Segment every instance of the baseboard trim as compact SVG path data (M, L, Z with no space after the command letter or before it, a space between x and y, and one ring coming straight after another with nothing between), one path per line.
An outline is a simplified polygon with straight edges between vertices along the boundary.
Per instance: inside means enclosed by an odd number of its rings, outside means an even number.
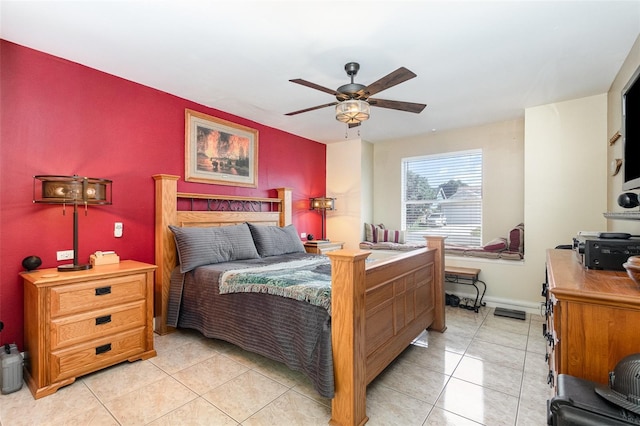
M542 301L537 303L523 300L515 300L485 296L482 302L485 302L487 307L500 307L515 310L522 310L530 314L544 316L543 306L544 302ZM476 296L475 291L474 293L466 292L460 292L456 291L454 294L461 298L468 298L472 300L472 304Z

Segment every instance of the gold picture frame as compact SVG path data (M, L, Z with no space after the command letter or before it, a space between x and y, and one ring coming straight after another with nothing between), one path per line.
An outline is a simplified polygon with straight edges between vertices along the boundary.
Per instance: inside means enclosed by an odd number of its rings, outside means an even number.
M186 108L185 113L185 181L214 184L258 188L258 134L257 130L192 110Z

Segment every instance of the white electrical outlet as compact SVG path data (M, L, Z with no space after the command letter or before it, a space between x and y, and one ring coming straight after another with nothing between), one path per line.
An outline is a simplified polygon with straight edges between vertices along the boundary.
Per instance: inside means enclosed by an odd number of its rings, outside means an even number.
M118 238L123 236L123 223L121 222L115 222L114 229L114 237Z
M57 251L56 253L56 257L57 261L68 260L72 260L74 257L74 250L64 250L62 251Z
M307 235L306 232L304 232L300 233L300 235L301 239L305 239Z

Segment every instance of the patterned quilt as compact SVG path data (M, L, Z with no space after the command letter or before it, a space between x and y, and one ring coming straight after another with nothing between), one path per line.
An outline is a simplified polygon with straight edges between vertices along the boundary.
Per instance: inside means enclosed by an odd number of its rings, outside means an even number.
M308 302L313 305L322 307L331 313L331 269L330 260L324 256L317 256L312 258L304 259L264 266L231 270L226 271L220 276L219 285L220 294L247 292L266 293Z

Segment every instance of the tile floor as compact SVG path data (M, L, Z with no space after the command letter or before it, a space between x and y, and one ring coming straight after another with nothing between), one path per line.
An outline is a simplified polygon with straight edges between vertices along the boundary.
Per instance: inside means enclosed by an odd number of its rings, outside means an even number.
M196 332L180 331L166 336L156 336L155 341L158 356L148 360L121 364L84 377L52 395L35 401L25 385L19 392L0 396L0 425L178 425L326 425L330 417L330 401L318 396L304 377L277 363L241 350L224 342L204 338ZM425 333L416 345L412 345L367 388L368 425L529 425L542 426L546 424L546 401L550 392L546 382L545 344L541 330L543 318L530 314L525 321L494 316L492 308L482 308L480 313L447 306L447 331L442 334L435 332Z

